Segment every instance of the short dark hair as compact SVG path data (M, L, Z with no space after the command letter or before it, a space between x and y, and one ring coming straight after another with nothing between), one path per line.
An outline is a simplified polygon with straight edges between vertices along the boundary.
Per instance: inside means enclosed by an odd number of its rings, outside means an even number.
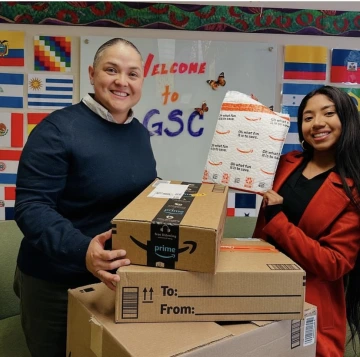
M101 45L96 52L94 58L93 63L93 67L95 68L99 61L101 56L106 49L118 43L121 43L125 45L131 46L140 56L142 61L143 61L142 56L139 50L138 49L132 42L122 38L114 38L110 40Z

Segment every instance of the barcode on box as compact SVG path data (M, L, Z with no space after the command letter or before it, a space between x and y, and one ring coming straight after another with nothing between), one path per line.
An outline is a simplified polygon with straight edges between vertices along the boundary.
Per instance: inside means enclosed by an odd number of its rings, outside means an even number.
M304 340L303 345L306 346L312 345L315 341L316 321L316 316L309 316L311 317L306 317L304 320L305 327L304 334Z
M272 270L300 270L300 267L295 264L267 264L268 267Z
M301 321L299 320L292 320L291 325L291 349L293 349L300 346L301 330Z
M137 287L125 287L123 288L122 289L122 319L138 319L139 296L139 288Z

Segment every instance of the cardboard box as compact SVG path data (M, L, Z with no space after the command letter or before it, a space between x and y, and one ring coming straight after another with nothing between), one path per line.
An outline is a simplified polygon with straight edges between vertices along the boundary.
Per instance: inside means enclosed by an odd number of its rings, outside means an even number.
M304 313L305 320L288 320L276 322L257 322L235 323L222 325L218 323L208 322L114 324L114 310L115 294L102 283L79 288L69 291L68 329L67 344L67 356L76 357L205 357L232 357L236 356L247 357L315 357L316 337L316 307L306 303Z
M215 273L218 258L219 244L222 237L226 216L228 188L217 184L186 183L178 181L155 181L113 219L113 230L112 243L113 249L125 249L132 264L183 270Z
M117 284L116 315L116 322L128 323L135 322L226 321L271 320L301 319L303 311L306 273L300 266L269 244L258 239L230 239L222 239L218 265L216 274L192 272L132 265L119 268L118 273L121 281Z

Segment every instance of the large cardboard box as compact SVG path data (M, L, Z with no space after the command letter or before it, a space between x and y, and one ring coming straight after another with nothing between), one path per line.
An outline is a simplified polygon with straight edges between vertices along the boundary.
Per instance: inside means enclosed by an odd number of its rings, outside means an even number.
M230 239L224 238L221 243L221 248L216 274L192 272L132 265L119 268L118 273L121 281L117 284L116 316L116 322L128 323L135 322L224 321L272 320L301 319L303 311L306 273L300 266L269 244L258 239Z
M232 357L236 356L247 357L315 357L316 337L316 308L306 303L304 313L304 320L287 320L275 322L256 322L234 323L222 325L220 323L208 322L158 323L114 324L114 310L115 294L102 283L79 288L69 291L68 329L67 344L67 356L76 357L200 357Z
M226 215L228 188L222 185L212 184L189 183L177 181L155 181L113 219L113 230L112 243L113 249L125 249L132 264L183 270L215 273L219 248L219 243L222 238Z

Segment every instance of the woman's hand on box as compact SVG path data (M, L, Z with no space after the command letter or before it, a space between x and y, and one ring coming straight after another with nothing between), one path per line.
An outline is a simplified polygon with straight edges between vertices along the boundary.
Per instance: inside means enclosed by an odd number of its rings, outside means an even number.
M131 260L124 258L126 255L126 251L121 249L117 250L105 250L105 242L111 238L111 229L94 237L91 241L88 248L86 255L86 266L89 271L95 276L101 280L106 286L112 290L115 290L116 283L120 281L120 277L116 274L113 274L108 271L115 270L122 266L129 265Z

